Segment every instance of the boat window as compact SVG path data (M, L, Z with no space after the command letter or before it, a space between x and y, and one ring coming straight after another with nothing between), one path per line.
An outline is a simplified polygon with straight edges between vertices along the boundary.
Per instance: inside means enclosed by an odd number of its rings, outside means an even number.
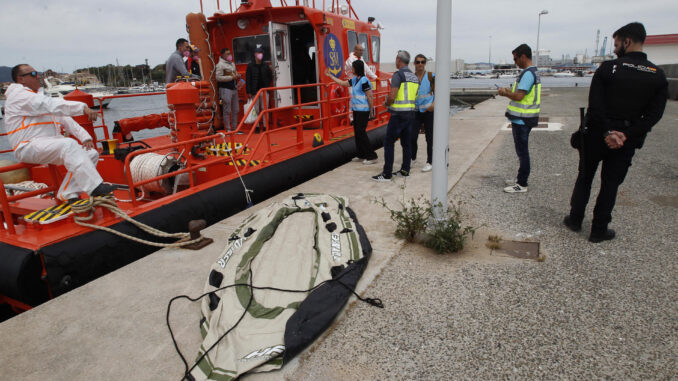
M233 49L234 59L236 64L245 64L253 61L253 55L256 47L260 47L263 49L264 53L263 61L271 61L270 40L269 36L266 34L261 35L233 38Z
M348 49L349 54L353 51L355 46L358 42L358 40L357 35L355 31L349 31L351 30L347 31Z
M285 55L284 38L283 32L276 32L274 36L274 44L276 57L277 61L285 61L286 59Z
M369 52L369 48L368 37L366 34L362 33L359 36L359 41L362 46L364 50L363 55L363 57L365 61L369 61L370 56Z
M371 41L372 43L371 48L372 58L372 62L378 63L379 61L380 49L380 37L378 36L371 36Z

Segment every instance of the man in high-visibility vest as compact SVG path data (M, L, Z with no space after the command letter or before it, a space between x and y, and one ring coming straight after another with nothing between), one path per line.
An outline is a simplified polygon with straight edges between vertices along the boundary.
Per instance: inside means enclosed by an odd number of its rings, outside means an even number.
M382 173L372 177L373 181L384 182L391 182L394 157L394 143L400 137L403 154L401 169L394 174L405 177L409 176L411 160L410 145L410 130L415 118L415 106L419 85L418 77L407 67L410 61L410 54L406 51L399 51L396 58L396 66L399 70L392 75L390 92L385 103L391 114L383 144L385 161Z
M541 81L536 67L532 65L532 50L527 44L522 44L512 51L514 61L519 68L523 69L511 89L501 87L498 91L498 95L505 96L511 100L505 114L511 123L514 142L520 165L516 181L503 189L508 193L520 193L527 192L527 182L530 172L530 162L528 146L529 135L532 128L538 125L541 99Z

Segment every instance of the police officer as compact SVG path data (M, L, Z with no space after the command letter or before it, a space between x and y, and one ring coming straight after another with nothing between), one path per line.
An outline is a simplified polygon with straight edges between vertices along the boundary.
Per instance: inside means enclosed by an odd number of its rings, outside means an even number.
M419 86L418 78L408 67L410 60L410 54L406 51L399 51L396 58L396 66L399 70L392 75L390 92L385 103L391 114L383 144L385 161L382 173L372 177L373 181L384 182L391 182L394 157L394 143L400 137L403 152L402 167L395 174L405 177L409 176L411 160L410 145L410 130L415 118L415 104Z
M646 55L642 50L646 35L645 29L642 24L635 22L622 27L613 34L616 59L602 63L592 79L589 95L589 106L587 116L587 129L580 157L579 172L571 198L571 209L569 215L564 218L564 224L573 231L580 230L591 189L591 185L599 163L602 161L601 186L594 210L591 231L589 241L596 243L615 238L615 232L607 227L610 221L619 185L623 182L636 149L641 148L648 132L661 118L667 101L668 83L662 70L648 60Z

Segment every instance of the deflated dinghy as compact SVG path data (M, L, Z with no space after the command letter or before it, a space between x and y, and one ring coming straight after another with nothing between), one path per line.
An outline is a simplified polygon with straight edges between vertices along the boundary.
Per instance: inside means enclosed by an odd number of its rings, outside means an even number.
M190 369L190 376L197 380L232 380L248 372L263 372L278 369L316 339L331 323L350 297L367 264L372 250L364 230L358 223L355 213L349 208L347 199L337 196L306 193L294 196L280 203L276 203L247 218L232 234L227 246L212 266L202 299L200 328L203 338L195 365ZM381 300L360 298L381 308Z

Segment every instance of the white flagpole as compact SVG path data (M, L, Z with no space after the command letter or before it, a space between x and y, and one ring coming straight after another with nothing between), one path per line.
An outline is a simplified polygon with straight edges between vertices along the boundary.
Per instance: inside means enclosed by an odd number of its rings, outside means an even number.
M445 218L447 207L448 173L449 157L449 133L450 85L451 39L451 0L437 0L436 43L435 88L436 88L434 104L433 160L431 194L431 202L433 206L433 218L440 221Z

